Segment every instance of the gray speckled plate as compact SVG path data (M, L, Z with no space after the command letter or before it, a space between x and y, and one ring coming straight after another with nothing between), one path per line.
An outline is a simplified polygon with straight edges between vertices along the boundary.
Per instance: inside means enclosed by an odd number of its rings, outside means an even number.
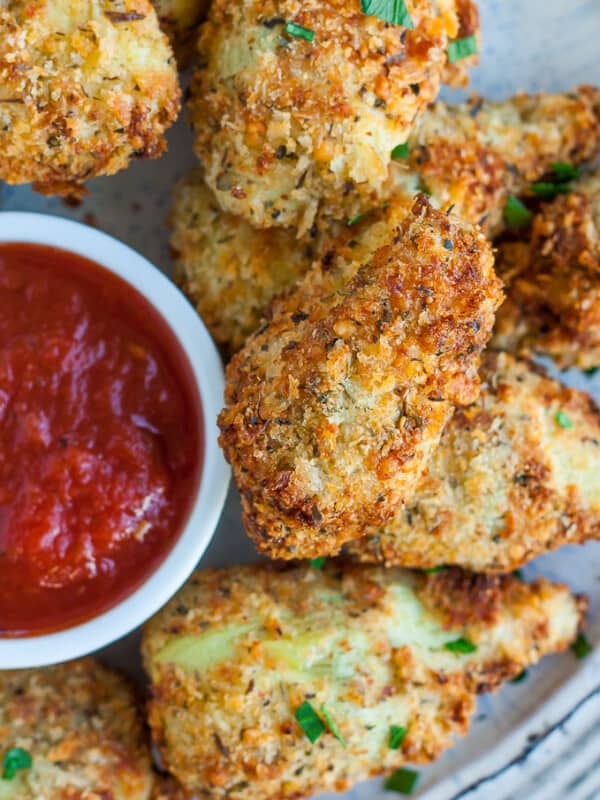
M431 800L503 800L526 796L528 800L600 800L600 542L580 548L566 548L527 567L528 577L539 573L568 582L575 590L587 592L592 600L588 634L596 649L593 655L580 663L569 653L549 659L531 671L527 682L508 686L494 697L482 698L470 735L434 765L422 770L416 795ZM504 97L518 90L564 90L580 82L600 83L600 0L479 0L483 17L484 49L481 66L473 76L472 88L488 96ZM155 163L138 163L122 175L93 181L91 193L80 208L70 209L59 200L34 195L29 189L0 186L0 209L46 211L95 224L137 249L168 272L170 265L165 221L173 183L194 160L191 151L191 136L181 120L170 136L170 153ZM255 555L241 528L237 497L232 490L220 527L203 563L220 564L252 560ZM105 658L139 676L138 637L135 633L105 651ZM370 781L343 796L347 800L382 800L386 795L378 782ZM600 374L594 381L573 370L562 377L573 385L592 390L600 400Z

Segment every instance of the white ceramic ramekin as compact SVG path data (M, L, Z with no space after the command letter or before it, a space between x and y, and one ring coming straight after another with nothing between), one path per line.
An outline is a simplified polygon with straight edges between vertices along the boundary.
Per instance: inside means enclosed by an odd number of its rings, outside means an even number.
M56 633L22 638L0 638L0 669L41 666L78 657L101 648L130 632L149 618L178 590L193 570L213 537L224 503L231 474L217 443L217 415L222 406L224 385L222 364L213 342L201 320L179 290L150 262L121 242L88 226L51 215L0 211L0 242L18 242L42 244L63 248L96 262L116 274L140 292L164 318L187 356L201 400L204 431L204 448L200 484L186 524L175 545L162 563L143 585L111 609L84 623Z

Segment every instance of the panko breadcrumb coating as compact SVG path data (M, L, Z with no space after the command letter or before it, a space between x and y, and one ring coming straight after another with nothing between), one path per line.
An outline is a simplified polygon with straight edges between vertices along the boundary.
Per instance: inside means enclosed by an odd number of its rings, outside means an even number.
M226 375L226 407L220 414L221 443L242 496L245 527L259 550L277 558L314 557L335 553L343 543L361 535L369 524L382 524L411 494L452 412L453 403L466 404L477 399L479 354L489 337L502 290L493 270L491 249L481 232L458 219L433 210L422 195L412 207L393 204L348 230L289 294L273 302L271 318L230 362Z
M244 217L256 227L295 226L303 235L311 226L321 201L332 218L344 219L347 209L346 195L356 194L363 211L375 204L385 185L393 147L405 141L418 118L436 97L447 62L447 43L478 23L474 3L463 0L406 0L414 28L385 22L362 12L360 0L214 0L200 38L200 65L192 81L190 113L196 136L195 149L205 168L207 180L225 211Z
M12 184L34 182L34 189L46 194L79 195L84 182L96 176L112 174L126 168L132 158L156 158L166 147L164 132L176 118L180 105L180 93L174 58L165 36L160 30L154 9L148 0L122 0L115 2L52 0L9 0L0 5L0 179Z
M90 658L43 669L11 671L0 671L0 763L9 749L22 748L31 756L32 764L29 769L20 769L11 780L0 779L0 798L6 800L148 800L154 780L148 747L136 698L128 682Z
M519 94L502 102L492 102L476 96L463 104L453 105L440 101L427 110L409 142L409 159L394 161L388 192L403 191L414 184L416 176L431 195L433 204L443 209L453 206L456 213L473 223L478 223L492 236L503 226L502 214L508 196L522 194L533 181L539 180L554 162L580 163L593 158L600 152L600 90L587 86L580 86L571 92L554 94Z
M350 544L347 550L360 561L424 568L450 564L481 572L512 571L535 557L564 545L600 538L600 412L588 395L568 388L546 376L541 369L506 354L484 353L481 396L475 404L455 412L412 498L397 515L374 534Z
M595 155L600 149L600 94L586 87L567 94L521 95L497 104L477 98L455 107L439 102L425 111L419 132L410 137L408 161L398 160L393 163L387 192L411 197L424 186L433 193L430 202L445 209L454 204L455 212L495 233L502 227L502 212L509 193L521 194L533 180L540 179L553 161L579 162ZM309 268L324 239L337 228L325 213L319 215L317 225L298 241L295 230L255 229L243 220L219 211L217 202L204 186L199 169L190 173L177 187L171 217L177 279L203 317L213 336L226 353L234 353L259 325L263 311L274 294L293 285ZM348 215L352 216L352 201L348 195Z
M529 585L511 576L482 576L449 569L433 575L329 563L322 569L265 564L198 571L169 604L146 626L143 644L144 661L151 680L150 726L164 762L188 790L213 800L293 800L323 791L342 791L362 779L392 770L406 762L430 762L468 729L477 693L492 691L547 654L564 649L576 636L586 604L562 586L541 580ZM312 745L295 716L304 703L322 720L321 735ZM391 726L407 728L398 750L389 747Z
M523 241L507 241L499 245L497 267L507 285L507 301L499 311L493 345L525 354L543 354L551 356L561 368L575 366L585 370L600 367L600 171L594 171L578 181L573 192L541 205L539 213L535 216L531 230Z
M319 253L323 237L315 227L300 240L284 229L255 229L245 220L221 211L216 200L204 181L201 169L193 169L176 185L170 219L172 230L170 243L175 260L174 277L195 305L215 340L227 355L240 349L248 336L259 327L265 307L274 295L286 289L304 275Z
M194 60L197 48L197 41L200 24L205 17L211 0L152 0L162 28L167 34L175 51L179 66L184 67Z

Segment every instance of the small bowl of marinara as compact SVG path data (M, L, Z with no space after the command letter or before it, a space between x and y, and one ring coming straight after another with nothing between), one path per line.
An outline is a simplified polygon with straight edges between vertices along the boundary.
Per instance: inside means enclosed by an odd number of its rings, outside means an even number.
M223 398L223 371L220 357L200 318L175 286L147 260L114 238L82 224L48 215L0 211L0 669L40 666L85 655L121 637L153 615L185 581L211 541L223 507L230 475L217 442L216 418Z

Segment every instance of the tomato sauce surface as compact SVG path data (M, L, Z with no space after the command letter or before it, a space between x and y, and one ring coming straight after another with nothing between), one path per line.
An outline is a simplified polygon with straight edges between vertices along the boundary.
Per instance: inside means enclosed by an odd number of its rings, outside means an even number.
M137 291L103 267L67 251L38 245L0 243L0 637L19 636L55 631L86 620L111 607L136 589L167 555L185 524L201 476L203 416L188 361L162 317Z

